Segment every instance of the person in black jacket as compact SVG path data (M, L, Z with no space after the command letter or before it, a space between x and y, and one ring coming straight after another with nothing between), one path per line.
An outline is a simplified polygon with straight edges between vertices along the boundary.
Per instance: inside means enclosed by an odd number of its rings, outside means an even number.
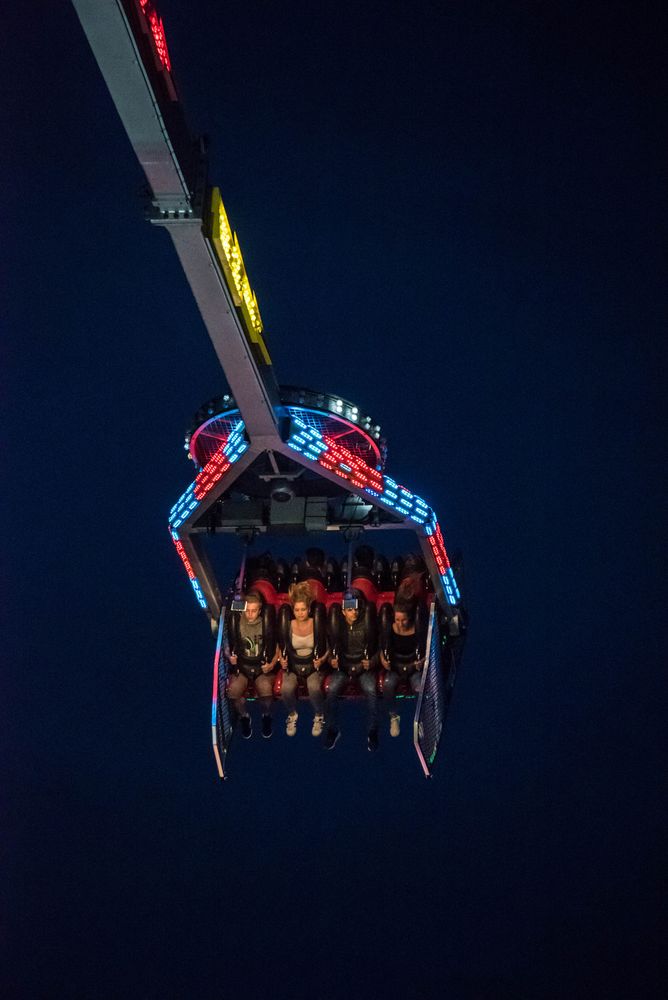
M396 709L396 689L402 679L407 681L413 694L419 691L421 683L421 672L425 663L423 639L418 628L417 619L418 604L416 598L397 596L392 609L392 617L388 627L384 629L381 641L380 663L385 672L383 690L383 700L388 710L390 722L390 736L397 737L400 733L400 717Z
M245 696L249 682L253 681L262 710L262 736L268 739L272 734L273 677L278 657L273 625L274 607L264 607L261 596L256 591L248 591L245 610L230 622L230 641L225 651L232 671L228 687L228 698L232 701L240 722L243 739L252 736L252 723L247 710Z
M368 710L368 750L375 751L378 745L377 702L376 686L378 659L375 620L375 607L367 603L360 590L352 590L347 600L356 599L357 607L340 608L336 605L330 618L330 662L333 672L329 679L325 711L327 726L325 738L325 749L333 749L340 736L338 724L338 715L341 693L351 678L357 678L361 689L367 700Z

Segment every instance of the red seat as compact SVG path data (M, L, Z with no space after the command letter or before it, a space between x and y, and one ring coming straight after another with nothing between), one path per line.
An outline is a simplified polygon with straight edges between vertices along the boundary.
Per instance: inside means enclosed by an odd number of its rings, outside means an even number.
M266 604L276 604L277 594L275 587L269 580L263 579L256 579L252 584L249 589L258 592Z
M373 581L365 577L356 577L352 582L352 588L360 591L369 603L374 604L376 603L378 595L378 591L376 586Z
M324 604L326 603L329 596L325 587L321 580L309 577L307 581L311 589L313 600L320 602Z

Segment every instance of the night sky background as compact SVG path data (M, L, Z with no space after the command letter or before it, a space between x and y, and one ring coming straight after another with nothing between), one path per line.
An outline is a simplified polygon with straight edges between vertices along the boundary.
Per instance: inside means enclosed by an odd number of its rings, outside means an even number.
M665 7L658 4L291 3L160 0L172 61L192 128L212 137L210 178L220 186L260 304L279 380L339 393L379 419L389 440L388 473L435 505L449 550L464 550L471 630L433 781L424 781L408 733L368 755L361 714L351 710L335 753L323 753L303 725L295 741L254 739L235 749L233 779L219 782L210 747L212 639L165 528L168 511L193 477L182 437L197 406L226 385L168 235L144 223L141 172L73 9L67 2L17 5L6 14L2 90L4 413L5 436L2 763L2 998L383 998L483 1000L665 996L660 959L665 942L665 554L661 528L665 375Z

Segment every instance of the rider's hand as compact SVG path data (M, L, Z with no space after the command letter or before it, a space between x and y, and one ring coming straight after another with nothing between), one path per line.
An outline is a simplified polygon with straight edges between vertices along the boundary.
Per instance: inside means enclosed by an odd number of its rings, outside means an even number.
M238 658L236 654L232 653L230 653L229 657L229 661L233 667L237 665Z
M329 661L333 669L338 670L339 668L339 662L338 658L333 658Z
M370 666L370 661L367 659L362 659L361 664L364 669L364 670L368 670Z

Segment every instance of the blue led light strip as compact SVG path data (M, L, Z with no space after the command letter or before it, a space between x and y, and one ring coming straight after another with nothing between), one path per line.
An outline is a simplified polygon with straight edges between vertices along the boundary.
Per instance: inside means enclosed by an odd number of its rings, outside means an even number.
M362 488L354 487L356 491L365 492L378 499L386 506L392 509L403 518L412 520L428 537L438 533L433 545L441 546L447 564L447 553L443 544L435 512L423 499L412 493L388 476L382 475L383 489L382 494L368 486ZM288 446L313 461L318 462L320 456L327 453L328 447L323 437L317 429L308 425L298 417L293 416L291 422L291 432L287 442ZM451 568L447 566L446 571L439 574L448 603L454 606L461 597ZM347 466L343 463L339 463L339 468L346 472Z
M387 506L393 509L404 518L409 518L419 525L425 525L433 513L427 504L419 497L411 493L388 476L382 476L383 492L381 493L369 486L357 488L381 500ZM328 451L328 447L319 431L309 426L298 417L292 417L291 434L287 441L288 446L314 461L318 461L319 457ZM351 471L347 465L341 463L340 467L345 473Z
M195 497L195 491L197 487L197 481L193 481L170 511L169 522L171 528L178 529L183 523L200 505L201 501ZM249 447L248 443L245 439L245 426L243 421L239 421L229 435L224 446L216 452L215 457L222 453L230 464L234 464Z

